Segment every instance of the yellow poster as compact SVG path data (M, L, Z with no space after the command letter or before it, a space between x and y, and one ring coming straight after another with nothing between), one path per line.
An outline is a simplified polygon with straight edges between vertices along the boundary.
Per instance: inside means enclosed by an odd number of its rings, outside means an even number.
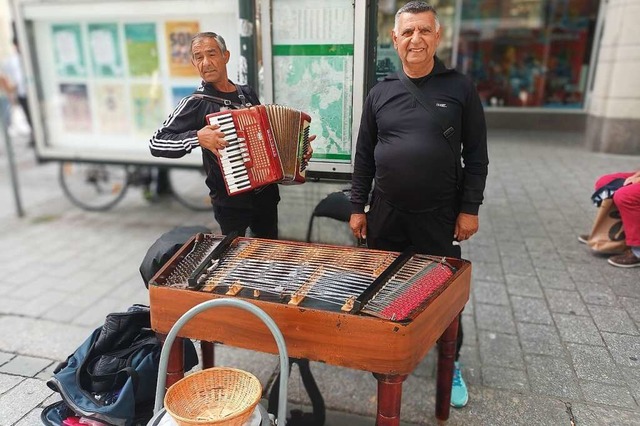
M169 62L169 70L171 76L186 77L191 77L199 75L195 67L191 64L190 47L192 37L199 32L199 22L195 21L170 21L165 23L166 43L168 51L167 55Z

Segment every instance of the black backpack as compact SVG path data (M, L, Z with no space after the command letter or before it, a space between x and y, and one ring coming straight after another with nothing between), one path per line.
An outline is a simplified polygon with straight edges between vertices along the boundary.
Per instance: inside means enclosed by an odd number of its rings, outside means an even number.
M62 401L46 407L41 414L41 419L45 425L60 425L64 419L72 415L94 419L113 426L131 426L148 422L152 418L155 396L161 344L150 327L150 314L149 307L142 305L134 305L125 312L108 314L103 326L99 327L62 363L54 370L54 375L46 384L61 395ZM190 340L185 339L185 372L193 367L198 363L195 348Z

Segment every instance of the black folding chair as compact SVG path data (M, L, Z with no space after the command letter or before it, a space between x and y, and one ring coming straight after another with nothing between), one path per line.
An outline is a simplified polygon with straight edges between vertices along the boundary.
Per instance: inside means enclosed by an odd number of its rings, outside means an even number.
M311 242L311 237L314 220L317 217L325 217L348 223L351 215L351 204L349 198L349 190L344 190L340 191L334 192L328 195L317 204L310 218L308 228L306 240L307 242Z

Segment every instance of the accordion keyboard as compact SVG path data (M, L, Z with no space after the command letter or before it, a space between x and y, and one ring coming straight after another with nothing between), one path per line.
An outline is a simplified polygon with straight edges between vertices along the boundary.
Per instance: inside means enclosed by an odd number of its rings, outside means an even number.
M238 137L234 123L233 118L231 114L225 114L210 118L210 124L216 124L220 125L220 129L225 135L224 139L230 144L224 149L219 151L221 168L230 193L235 193L251 187L251 184L246 164L250 162L247 146L244 138Z

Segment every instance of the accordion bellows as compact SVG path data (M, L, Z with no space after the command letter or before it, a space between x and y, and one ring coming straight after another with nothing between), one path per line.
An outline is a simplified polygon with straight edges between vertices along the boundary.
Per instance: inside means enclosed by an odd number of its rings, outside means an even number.
M307 165L302 158L309 146L309 129L311 118L308 114L282 105L257 105L246 109L228 110L206 115L207 124L218 124L225 135L225 139L229 144L225 149L220 151L220 165L228 194L233 195L252 190L273 183L293 184L304 183Z

